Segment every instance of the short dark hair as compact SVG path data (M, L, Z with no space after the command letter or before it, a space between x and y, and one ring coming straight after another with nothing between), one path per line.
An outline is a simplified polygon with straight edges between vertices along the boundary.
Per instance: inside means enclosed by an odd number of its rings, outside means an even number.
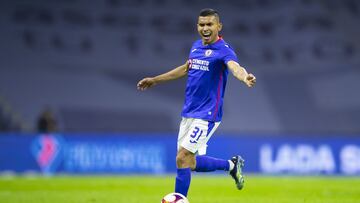
M206 9L202 9L200 12L199 16L205 17L206 16L214 16L219 17L219 15L217 11L213 9L209 8L204 8Z

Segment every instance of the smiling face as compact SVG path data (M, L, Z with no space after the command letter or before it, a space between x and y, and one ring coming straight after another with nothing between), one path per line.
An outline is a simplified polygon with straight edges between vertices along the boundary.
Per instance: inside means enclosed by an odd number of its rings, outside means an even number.
M221 31L222 25L219 21L219 19L218 17L214 15L209 15L211 16L199 16L198 21L197 27L199 35L201 36L203 44L206 45L216 42L219 36L219 32Z

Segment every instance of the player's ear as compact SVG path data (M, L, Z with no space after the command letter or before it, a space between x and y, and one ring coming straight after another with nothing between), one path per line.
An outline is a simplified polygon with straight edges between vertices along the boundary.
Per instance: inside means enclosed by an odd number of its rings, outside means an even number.
M218 24L218 31L221 31L222 29L222 23L220 21Z

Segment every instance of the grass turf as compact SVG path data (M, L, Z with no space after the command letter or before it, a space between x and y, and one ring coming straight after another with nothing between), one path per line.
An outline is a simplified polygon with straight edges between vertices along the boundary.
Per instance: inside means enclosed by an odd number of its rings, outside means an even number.
M0 202L5 203L44 203L97 203L159 203L164 195L173 191L174 180L174 176L83 176L25 177L20 176L11 178L5 177L0 177ZM238 203L242 202L247 203L285 203L322 202L330 203L334 202L341 203L360 202L360 177L283 177L247 176L245 188L241 191L236 190L233 181L227 176L203 176L197 175L193 175L189 193L189 199L191 203Z

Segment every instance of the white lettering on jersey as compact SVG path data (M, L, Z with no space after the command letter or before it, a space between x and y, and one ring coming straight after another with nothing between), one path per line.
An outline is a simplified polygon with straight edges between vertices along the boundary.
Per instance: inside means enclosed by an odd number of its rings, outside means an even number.
M190 68L196 70L209 71L209 64L210 62L205 60L193 59L192 59L190 64L191 64Z

